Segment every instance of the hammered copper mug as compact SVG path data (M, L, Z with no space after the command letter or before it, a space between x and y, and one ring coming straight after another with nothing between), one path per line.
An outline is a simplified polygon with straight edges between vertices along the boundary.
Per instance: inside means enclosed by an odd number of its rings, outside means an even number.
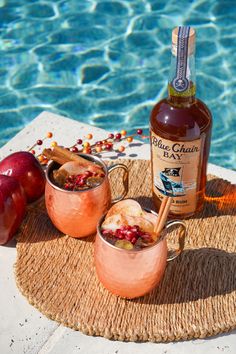
M101 233L101 224L103 223L105 216L103 216L98 225L94 248L95 266L98 278L105 288L115 295L130 299L142 296L148 293L156 287L160 282L164 274L167 262L172 261L181 253L184 248L184 243L186 232L186 227L184 221L178 220L168 221L165 226L158 241L154 245L138 250L127 250L116 247L104 239ZM178 233L178 241L179 245L178 249L172 251L168 251L166 239L168 237L170 228L177 225L181 227Z
M101 184L95 187L84 190L76 191L69 191L59 187L53 183L52 175L52 171L61 166L55 162L50 163L46 171L45 201L48 214L52 222L56 228L65 234L77 238L85 237L96 232L97 223L103 214L107 212L112 203L122 200L126 195L128 191L128 168L122 164L115 164L108 168L101 159L95 156L83 154L79 155L98 164L103 168L105 176ZM120 168L126 172L123 175L123 182L124 190L122 195L111 201L111 191L108 176L110 172Z

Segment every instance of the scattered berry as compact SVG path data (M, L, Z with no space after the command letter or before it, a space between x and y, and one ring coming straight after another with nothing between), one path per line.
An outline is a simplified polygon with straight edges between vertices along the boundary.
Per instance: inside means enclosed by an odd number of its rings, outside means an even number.
M88 147L83 149L83 153L87 154L91 154L91 149L92 148Z
M114 138L114 134L110 133L108 136L109 139L113 139Z
M88 142L84 142L83 147L86 148L90 147L90 143Z
M78 145L82 145L83 142L82 139L78 139L77 142Z
M54 141L51 143L51 147L54 147L58 145L56 141Z
M44 142L40 139L37 140L37 145L42 145L43 143Z
M119 133L118 132L115 136L115 138L116 140L121 139L121 134Z
M129 136L131 137L127 137L127 142L131 143L133 141L133 137Z
M118 149L119 152L124 152L125 151L125 147L124 146L120 146Z
M123 136L126 136L127 135L127 131L125 130L123 130L119 133Z
M38 159L40 163L44 161L43 160L46 158L42 155L40 155L39 154Z
M112 149L112 145L110 144L106 144L105 147L106 150L111 150Z
M75 153L79 152L78 151L78 148L75 146L73 147L69 150Z
M35 150L31 150L30 152L34 155L35 155Z
M91 134L89 134L85 137L90 140L93 138L93 135Z
M102 151L102 147L100 146L96 146L95 149L97 153L100 153Z
M142 129L137 129L137 133L138 135L142 135L143 131Z
M48 132L47 134L47 138L52 138L53 135L52 132Z

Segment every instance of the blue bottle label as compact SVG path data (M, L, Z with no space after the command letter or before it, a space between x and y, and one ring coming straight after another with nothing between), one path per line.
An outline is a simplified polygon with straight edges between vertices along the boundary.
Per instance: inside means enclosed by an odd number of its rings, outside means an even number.
M172 85L177 92L185 92L189 85L189 82L186 76L187 70L188 47L188 42L189 38L190 28L189 26L180 26L178 30L177 54L176 67L176 75L172 82Z

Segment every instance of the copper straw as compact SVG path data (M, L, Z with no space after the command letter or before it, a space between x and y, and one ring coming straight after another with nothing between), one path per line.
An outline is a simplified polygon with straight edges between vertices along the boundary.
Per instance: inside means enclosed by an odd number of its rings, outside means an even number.
M166 222L167 217L169 213L170 207L173 199L172 197L164 196L164 197L161 204L158 216L154 229L154 233L158 235L159 235L163 228Z

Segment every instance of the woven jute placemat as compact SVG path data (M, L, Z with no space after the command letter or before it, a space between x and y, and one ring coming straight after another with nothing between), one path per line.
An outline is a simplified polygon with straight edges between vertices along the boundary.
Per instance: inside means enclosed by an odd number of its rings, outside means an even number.
M54 228L47 215L43 201L32 206L18 236L17 251L17 259L15 267L16 282L21 292L27 297L28 301L48 317L74 329L89 334L124 341L152 341L156 342L207 337L236 328L236 204L236 188L228 182L213 176L208 176L206 204L203 211L187 221L188 235L186 241L186 248L182 255L168 264L161 284L153 291L144 297L132 300L122 299L111 294L97 281L93 261L93 236L86 239L74 239L64 235ZM128 197L136 198L144 207L151 207L151 182L149 161L140 160L122 160L130 168L130 189ZM112 189L117 193L121 187L121 181L115 176L112 181Z

